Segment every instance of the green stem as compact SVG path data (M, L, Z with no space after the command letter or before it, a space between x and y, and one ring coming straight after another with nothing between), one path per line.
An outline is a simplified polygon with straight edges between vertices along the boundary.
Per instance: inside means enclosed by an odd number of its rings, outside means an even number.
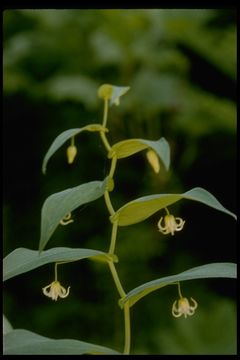
M74 137L72 137L71 140L71 146L74 146Z
M105 99L104 101L104 105L103 120L102 125L105 129L107 123L108 113L108 99ZM108 152L111 150L111 147L108 141L104 131L100 131L100 135L102 140L105 147Z
M109 267L113 277L113 279L115 283L117 289L121 298L125 297L126 295L125 291L124 291L118 276L114 263L112 261L108 261Z
M109 252L107 253L111 254L114 254L116 241L117 233L118 226L118 222L116 220L113 224L112 228L112 232L110 245Z
M59 264L55 263L54 271L55 275L55 281L57 281L57 265Z
M127 301L124 305L124 313L125 331L125 342L123 354L128 355L129 355L130 351L131 332L130 323L130 311L129 302Z
M112 205L109 195L109 192L106 190L104 193L104 197L106 205L110 214L110 215L114 215L115 213L115 212Z
M176 283L178 284L178 292L181 299L183 297L181 292L180 283L181 282Z
M125 334L125 341L124 350L123 354L129 355L130 351L131 330L130 328L130 315L129 302L127 301L124 305L124 314ZM125 291L124 291L120 281L114 264L112 261L108 261L109 267L111 272L117 289L121 298L124 298L126 295Z
M103 117L103 121L102 123L103 127L106 127L108 114L108 99L104 99L104 110Z
M168 216L170 214L167 208L165 208L165 210Z
M130 350L130 341L131 337L130 322L130 317L129 304L127 301L124 306L124 311L125 333L125 337L124 354L129 354ZM114 280L117 289L121 298L125 297L126 295L125 291L124 291L119 278L113 261L109 261L108 264ZM109 254L114 254L116 242L118 223L119 222L115 221L112 227L111 241L110 243ZM104 197L106 205L111 216L115 214L110 198L109 192L105 190ZM113 155L109 174L109 178L113 179L113 177L116 167L117 160L117 156ZM102 122L103 127L106 127L108 114L108 101L106 98L104 101L104 105L103 124ZM100 135L103 143L107 151L109 152L111 151L111 147L108 141L104 131L100 131Z
M115 155L113 155L111 163L111 169L110 167L109 177L112 178L113 178L114 173L116 168L117 160L117 156Z
M104 131L100 131L100 135L103 143L107 151L110 152L111 148L111 147L108 141Z

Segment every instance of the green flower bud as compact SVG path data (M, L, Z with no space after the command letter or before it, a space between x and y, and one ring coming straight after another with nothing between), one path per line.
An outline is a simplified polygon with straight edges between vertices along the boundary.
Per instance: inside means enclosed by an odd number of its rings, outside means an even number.
M71 164L72 164L74 160L77 153L77 149L75 145L70 145L67 149L67 155L68 163Z

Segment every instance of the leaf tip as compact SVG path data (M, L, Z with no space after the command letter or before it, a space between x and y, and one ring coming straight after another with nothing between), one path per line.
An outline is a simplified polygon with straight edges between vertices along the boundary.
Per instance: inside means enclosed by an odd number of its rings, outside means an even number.
M42 167L42 172L45 176L47 168L47 167L45 162L43 162Z

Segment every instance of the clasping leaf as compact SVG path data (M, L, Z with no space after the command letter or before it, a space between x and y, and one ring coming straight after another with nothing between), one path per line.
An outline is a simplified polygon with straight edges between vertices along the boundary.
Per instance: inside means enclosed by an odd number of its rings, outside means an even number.
M45 175L47 167L47 164L52 155L69 139L83 131L88 131L93 132L98 131L109 131L101 125L99 124L90 124L86 126L81 128L70 129L65 131L59 135L57 137L53 142L46 154L44 158L42 167L42 171Z
M41 219L41 234L39 246L39 250L42 251L46 245L50 238L62 219L68 214L81 205L88 203L95 200L99 198L103 195L106 188L106 180L102 181L94 181L87 183L71 188L65 190L54 194L48 197L44 203L42 208Z
M165 138L161 137L159 140L153 141L142 139L134 139L124 140L117 143L113 145L108 157L112 158L114 154L118 159L119 159L128 157L136 153L145 149L150 148L154 150L159 157L162 162L167 170L168 170L170 163L170 148L168 143Z
M120 307L123 307L124 303L128 301L130 306L134 305L140 299L153 291L157 290L165 286L173 284L180 281L208 278L236 278L237 276L236 270L237 270L236 264L232 263L212 263L190 269L179 274L160 278L143 284L132 290L123 298L119 302Z
M56 247L48 250L42 251L39 255L39 251L25 248L18 248L13 251L6 256L3 260L3 282L14 277L32 270L49 263L62 262L72 262L81 260L86 258L99 261L100 260L105 262L112 261L117 262L118 260L116 255L102 252L102 251L90 249L78 248Z
M182 194L161 194L151 195L139 198L126 204L117 211L110 219L113 222L118 220L118 226L125 226L137 223L142 221L146 219L152 215L156 212L182 199L186 199L200 202L206 205L228 214L236 219L236 215L228 210L222 206L218 200L209 192L202 188L196 187Z

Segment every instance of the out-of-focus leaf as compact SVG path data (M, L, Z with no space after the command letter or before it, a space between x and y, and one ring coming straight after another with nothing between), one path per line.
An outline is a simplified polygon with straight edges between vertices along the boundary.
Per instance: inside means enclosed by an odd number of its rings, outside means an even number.
M207 278L237 278L237 268L236 264L232 263L212 263L193 268L176 275L169 276L157 279L146 283L132 290L123 298L119 302L121 308L125 302L129 301L130 306L134 305L137 301L151 292L168 285L181 281L200 279Z
M77 261L82 259L89 258L93 260L100 260L105 262L111 259L115 262L117 261L117 257L114 254L113 256L98 250L76 248L59 247L40 252L40 251L23 248L18 248L13 251L4 258L3 263L3 281L5 281L16 276L34 269L49 263L62 262L68 262Z
M116 155L118 159L128 157L136 153L145 149L150 148L154 150L157 154L163 163L167 170L168 170L170 163L170 148L168 143L165 138L163 138L163 137L156 141L151 141L143 139L132 139L121 141L113 145L111 150L107 157L111 158L114 155Z
M22 329L16 329L9 333L4 336L3 344L4 346L4 355L79 355L83 354L102 355L110 355L119 354L118 352L109 348L77 340L67 339L53 339L42 336L30 331Z
M166 28L166 30L171 38L180 43L183 44L198 53L212 63L218 68L235 80L236 72L236 31L235 26L231 26L231 28L211 29L206 26L206 22L210 20L213 13L207 9L201 9L201 11L189 9L182 12L167 12L164 21ZM222 54L228 54L228 56L222 56Z
M41 217L41 235L39 245L39 250L42 251L60 222L64 218L75 209L81 205L88 203L97 199L101 197L106 189L106 180L102 181L94 181L90 182L71 188L65 190L54 194L48 197L45 201L42 208Z
M188 87L184 86L182 90L184 97L182 104L184 110L178 113L175 119L175 124L176 128L191 136L200 137L215 133L220 130L225 132L232 133L236 133L237 121L236 106L233 102L226 98L219 98L214 95L193 87Z
M102 64L106 65L111 64L119 64L120 61L123 61L124 55L123 51L119 43L111 39L109 35L98 30L90 36L90 43L92 46L94 53L95 53L98 60L98 64L100 65Z
M177 76L166 73L159 74L159 71L156 71L144 68L144 69L137 72L134 78L132 86L133 92L131 93L133 106L130 102L131 109L134 107L136 111L149 117L150 115L160 111L164 109L168 109L180 105L183 99L182 92L182 83L181 79Z
M198 187L190 190L182 194L159 194L142 197L132 201L126 204L122 207L113 215L110 218L112 222L117 221L119 226L125 226L137 223L146 219L159 210L168 206L182 199L186 199L200 202L208 206L212 207L229 215L236 219L236 215L231 212L222 206L218 200L209 192L202 188Z
M67 140L83 131L88 131L92 132L99 131L109 131L101 125L99 124L90 124L82 128L70 129L65 131L59 135L57 137L53 142L51 145L44 158L42 166L42 171L45 175L46 172L47 164L49 160L52 156Z
M90 108L96 107L97 103L97 99L96 95L97 85L94 81L86 77L80 76L76 74L70 75L63 75L55 77L48 81L46 85L47 89L47 94L51 96L53 99L61 101L67 100L71 100L84 103L86 105Z

